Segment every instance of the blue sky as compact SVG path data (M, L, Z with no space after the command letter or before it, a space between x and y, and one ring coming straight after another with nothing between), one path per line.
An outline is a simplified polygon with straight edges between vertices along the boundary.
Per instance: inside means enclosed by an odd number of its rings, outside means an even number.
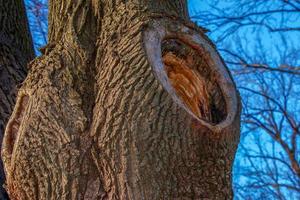
M223 39L221 39L224 31L232 27L227 26L219 27L206 23L204 16L197 25L204 26L212 31L207 34L215 43L219 49L230 50L240 55L244 53L240 51L241 49L245 51L250 62L261 62L275 68L285 64L293 66L300 66L300 53L299 32L295 31L283 32L271 32L265 27L252 26L250 25L239 29ZM300 94L300 86L299 77L285 74L273 73L262 73L258 71L256 73L248 75L234 75L235 81L238 87L245 87L257 90L261 87L261 77L266 82L268 86L267 90L280 102L284 100L278 91L281 89L281 79L291 83L292 90L287 107L288 111L292 114L299 123L300 119L300 98L295 94ZM266 153L278 156L284 155L280 146L276 143L262 130L254 130L247 132L249 127L243 124L242 129L241 145L237 153L234 169L234 182L239 183L250 181L249 177L242 176L243 170L250 165L249 160L244 157L244 152L241 147L243 145L250 152L259 152L259 145L257 141L264 145L262 147ZM189 0L189 9L191 17L197 16L198 13L216 13L220 12L229 13L235 17L241 14L234 11L234 5L237 1L232 0L220 1ZM268 16L263 16L268 18L268 23L274 27L280 27L282 22L285 26L292 27L300 27L300 17L299 12L288 14L283 14L279 12ZM257 108L263 105L263 99L250 93L246 93L240 89L243 98L251 102L247 104ZM280 1L265 1L266 7L261 9L266 11L273 8L290 9L289 7L280 7ZM288 141L288 137L292 130L286 125L282 135ZM260 167L266 167L266 163L259 159L255 159L256 165ZM299 198L299 194L291 193L288 198L292 200ZM277 167L284 173L286 166L276 162ZM227 53L220 51L225 60L231 60ZM278 113L275 120L280 121L282 116ZM235 66L228 65L231 70L235 70ZM283 89L283 93L288 90L287 86ZM286 180L280 179L281 182L286 183ZM236 43L237 37L240 43ZM249 108L243 108L245 112ZM191 19L197 21L196 17ZM283 193L287 191L283 189Z

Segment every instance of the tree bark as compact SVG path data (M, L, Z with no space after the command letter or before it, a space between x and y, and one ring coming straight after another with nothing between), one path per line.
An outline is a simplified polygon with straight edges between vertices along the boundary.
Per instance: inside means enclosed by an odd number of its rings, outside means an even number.
M34 58L34 54L32 42L30 34L24 5L22 0L7 1L5 0L0 0L0 76L0 143L1 145L4 134L4 129L13 110L17 91L17 86L23 82L27 72L26 64ZM9 199L3 187L5 179L2 162L2 159L0 162L0 183L1 187L0 192L0 199Z
M44 49L44 55L34 61L30 66L31 70L19 92L16 106L7 126L2 153L4 159L9 194L12 199L168 199L231 199L233 195L231 187L231 170L239 138L240 100L233 81L224 63L203 31L188 20L186 0L127 0L104 0L100 1L86 0L51 0L50 4L49 29L49 43Z

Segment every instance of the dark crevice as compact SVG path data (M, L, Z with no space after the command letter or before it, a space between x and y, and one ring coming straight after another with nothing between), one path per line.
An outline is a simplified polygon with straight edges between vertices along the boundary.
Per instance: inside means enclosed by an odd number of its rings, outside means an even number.
M6 147L9 154L12 154L14 145L17 138L20 126L22 122L29 98L27 95L23 95L20 100L17 104L16 107L16 111L8 125L7 131L6 132L7 138L6 143Z

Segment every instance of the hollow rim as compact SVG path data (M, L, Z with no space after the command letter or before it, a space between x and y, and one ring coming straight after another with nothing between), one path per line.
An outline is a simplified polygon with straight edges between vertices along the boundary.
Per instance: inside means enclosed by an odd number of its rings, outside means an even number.
M218 132L231 125L234 121L238 112L238 104L239 104L237 91L231 75L221 57L213 45L205 35L194 30L180 23L170 21L156 20L144 33L144 43L149 63L150 63L154 74L176 103L182 107L198 121L201 125L205 126L213 131ZM212 64L210 67L216 77L216 81L220 88L225 101L227 114L225 119L216 124L211 123L196 116L182 101L177 95L175 90L169 81L162 58L161 50L163 41L167 39L175 39L190 47L199 53L201 52L203 48L210 54Z

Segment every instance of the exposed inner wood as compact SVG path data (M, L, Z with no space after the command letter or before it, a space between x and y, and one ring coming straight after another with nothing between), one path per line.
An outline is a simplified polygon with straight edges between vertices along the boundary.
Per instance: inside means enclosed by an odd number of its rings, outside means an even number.
M226 107L226 103L222 94L222 92L218 84L215 76L210 67L212 62L209 53L202 49L200 51L193 49L187 45L175 39L168 39L163 42L162 47L162 53L164 65L171 84L179 97L183 102L196 116L213 124L219 123L225 119L227 114Z

